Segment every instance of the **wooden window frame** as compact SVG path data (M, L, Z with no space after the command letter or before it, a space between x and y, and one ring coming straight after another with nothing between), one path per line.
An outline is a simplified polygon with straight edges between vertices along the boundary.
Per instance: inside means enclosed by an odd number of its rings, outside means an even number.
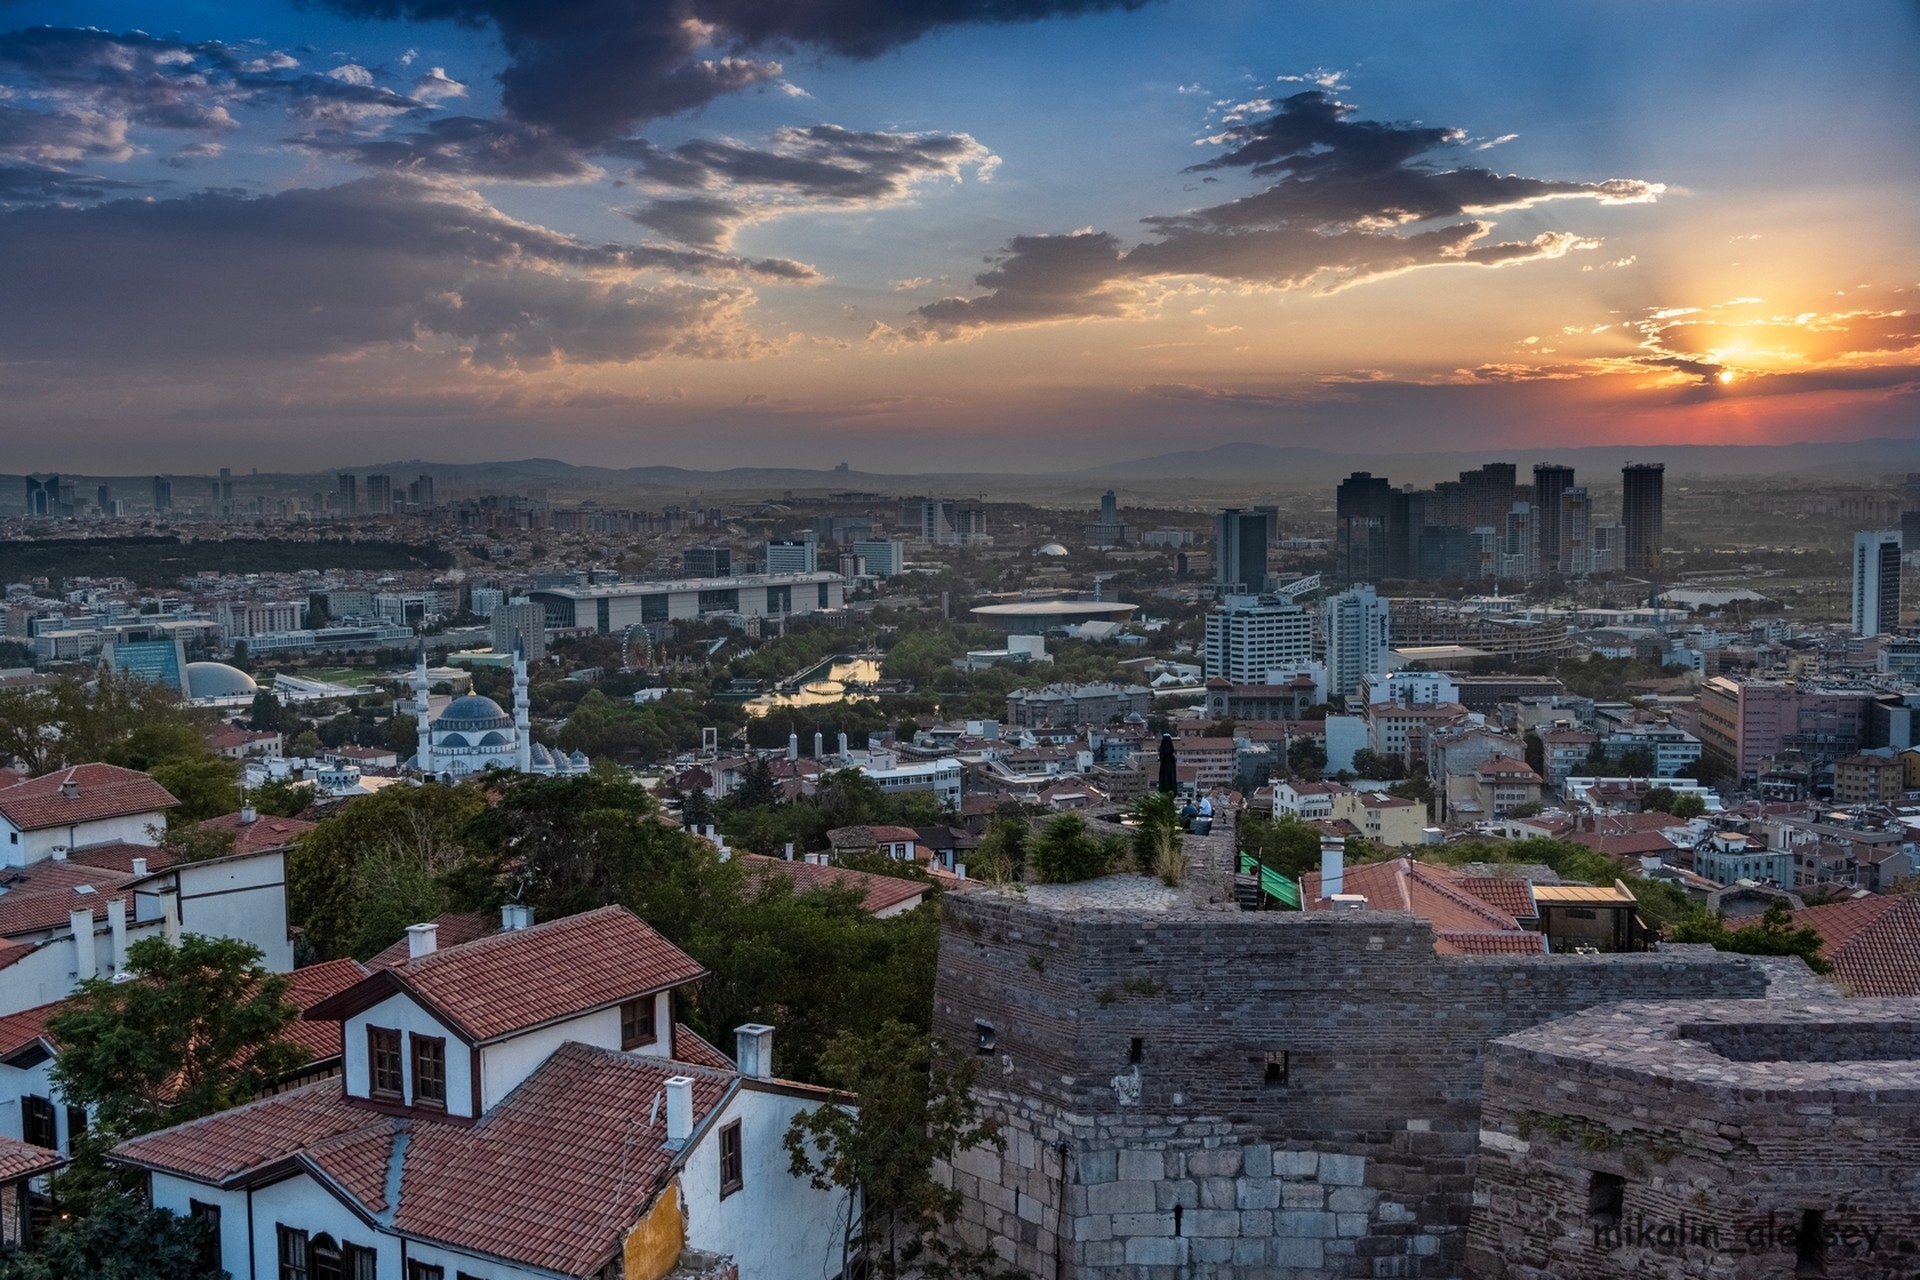
M405 1080L405 1059L402 1047L402 1034L398 1029L368 1025L366 1029L368 1045L368 1089L370 1098L398 1102L404 1100ZM391 1052L393 1088L384 1088L381 1083L382 1075L380 1067L384 1047Z
M28 1144L55 1151L59 1150L59 1142L57 1112L50 1097L26 1093L21 1099L22 1129L22 1140Z
M448 1080L448 1058L445 1038L409 1033L409 1057L412 1070L413 1104L417 1106L445 1110L447 1106ZM438 1065L437 1078L422 1072L424 1051L429 1051L437 1056ZM428 1093L422 1086L423 1078L434 1079L437 1086L437 1095Z
M410 1259L406 1265L406 1280L445 1280L445 1266Z
M658 993L643 996L624 1002L620 1007L621 1031L621 1048L625 1051L656 1044L657 1040ZM645 1014L644 1021L637 1016L643 1009Z
M205 1270L212 1272L222 1270L221 1208L220 1204L189 1199L189 1221L210 1223L211 1230L199 1252L199 1261Z
M720 1198L724 1199L743 1189L744 1183L743 1143L741 1121L737 1120L725 1126L719 1132L718 1149L720 1168Z
M311 1257L308 1232L276 1223L276 1232L278 1267L278 1280L311 1280ZM298 1261L293 1260L289 1243L297 1243Z
M342 1267L345 1280L378 1280L378 1252L374 1247L342 1242Z

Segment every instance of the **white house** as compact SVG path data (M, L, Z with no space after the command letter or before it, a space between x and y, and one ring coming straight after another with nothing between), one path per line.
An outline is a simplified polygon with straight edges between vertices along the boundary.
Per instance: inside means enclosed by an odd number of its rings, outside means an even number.
M751 1024L737 1029L737 1066L673 1019L673 993L704 975L699 965L622 908L606 908L532 927L509 914L507 929L441 950L434 925L412 926L409 957L308 1010L308 1017L343 1023L343 1075L119 1145L113 1159L148 1173L153 1204L216 1223L221 1266L237 1276L337 1276L344 1280L555 1280L661 1280L687 1249L732 1257L741 1280L827 1280L842 1273L849 1197L791 1175L782 1139L794 1114L825 1102L829 1092L773 1077L770 1028Z
M22 867L51 858L55 853L113 844L153 845L156 839L150 831L164 826L166 812L179 802L147 774L103 763L87 763L59 770L0 789L0 866Z

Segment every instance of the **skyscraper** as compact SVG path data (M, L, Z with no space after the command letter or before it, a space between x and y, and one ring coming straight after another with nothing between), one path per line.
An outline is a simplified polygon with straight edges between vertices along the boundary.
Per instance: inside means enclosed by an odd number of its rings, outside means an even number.
M349 516L356 514L359 509L357 476L342 472L338 478L338 514Z
M169 512L172 507L172 486L170 478L156 475L152 480L152 493L153 507L156 513Z
M1558 510L1559 550L1558 571L1569 578L1583 578L1593 571L1591 552L1592 509L1587 489L1582 486L1570 486L1561 493Z
M53 475L42 481L30 476L25 477L26 515L31 518L47 518L57 514L59 483L59 476Z
M1232 593L1207 615L1205 623L1204 675L1243 684L1264 683L1269 672L1293 669L1312 660L1314 626L1311 615L1303 607L1277 597Z
M1100 520L1102 524L1112 525L1118 523L1117 508L1117 498L1114 490L1108 489L1102 496L1100 506Z
M1621 521L1624 541L1623 569L1629 573L1651 574L1658 571L1663 532L1663 496L1664 464L1628 463L1622 469L1623 500Z
M1372 581L1389 576L1390 547L1394 537L1395 496L1387 477L1374 477L1370 472L1355 472L1338 486L1336 492L1336 574L1343 582Z
M1325 606L1329 692L1347 695L1355 694L1366 677L1385 673L1389 636L1389 605L1370 584L1360 584L1329 598Z
M1542 573L1567 572L1561 562L1564 533L1561 522L1562 495L1574 486L1575 474L1573 467L1553 464L1537 464L1534 468L1534 489L1532 503L1537 512L1539 553L1538 558L1539 568Z
M1271 513L1262 510L1227 509L1220 512L1217 521L1216 554L1216 585L1225 593L1259 593L1267 588L1267 553L1274 529Z
M392 510L392 496L391 477L383 474L369 474L366 478L366 509L369 514L382 515L390 514Z
M1852 629L1856 635L1864 637L1896 633L1900 626L1901 603L1902 532L1897 529L1856 532L1853 559Z
M422 473L407 486L407 499L411 506L429 508L434 506L434 480L430 474Z

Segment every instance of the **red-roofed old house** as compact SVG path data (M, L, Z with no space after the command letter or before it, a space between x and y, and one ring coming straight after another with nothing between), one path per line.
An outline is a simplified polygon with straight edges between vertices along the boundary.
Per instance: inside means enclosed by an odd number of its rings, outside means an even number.
M920 905L931 889L930 882L877 874L805 860L786 860L754 854L741 854L742 865L748 876L759 879L771 876L782 878L791 883L796 894L827 890L849 890L860 894L864 910L878 918L886 918L905 913Z
M216 1221L222 1267L237 1276L415 1280L552 1280L556 1277L661 1280L687 1249L731 1257L742 1276L824 1280L842 1273L848 1199L792 1176L782 1140L795 1113L826 1101L826 1091L777 1079L771 1070L773 1028L751 1024L737 1029L737 1067L673 1020L674 993L704 974L700 965L621 908L605 908L440 949L434 925L413 926L409 956L314 1007L307 1016L341 1021L345 1051L344 1075L119 1145L113 1159L148 1174L152 1204Z
M1834 976L1852 996L1865 997L1920 997L1920 894L1892 894L1871 896L1793 911L1792 925L1813 927L1821 936L1821 956L1833 965Z
M150 830L164 826L166 812L179 802L145 773L101 763L89 763L66 768L0 789L0 866L23 867L51 858L55 852L114 843L154 844Z

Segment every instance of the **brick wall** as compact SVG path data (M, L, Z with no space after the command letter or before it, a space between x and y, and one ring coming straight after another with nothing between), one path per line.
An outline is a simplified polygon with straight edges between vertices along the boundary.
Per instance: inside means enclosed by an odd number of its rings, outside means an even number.
M972 1243L992 1242L1018 1269L1037 1276L1140 1280L1207 1280L1211 1277L1458 1276L1464 1259L1483 1050L1493 1038L1614 999L1764 995L1766 973L1742 957L1709 954L1524 957L1435 957L1425 922L1381 912L1291 914L1198 909L1143 916L1092 910L1064 912L982 893L948 896L934 1011L935 1031L953 1048L980 1058L979 1098L1009 1131L1007 1152L966 1152L948 1172L963 1195L962 1234Z

